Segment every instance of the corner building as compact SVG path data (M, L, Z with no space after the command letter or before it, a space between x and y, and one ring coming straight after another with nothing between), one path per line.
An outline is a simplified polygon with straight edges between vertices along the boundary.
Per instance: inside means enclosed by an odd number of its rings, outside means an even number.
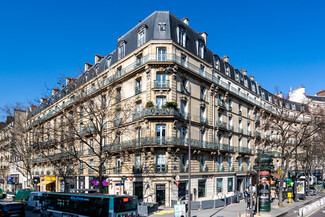
M55 90L51 98L43 101L39 106L28 113L26 133L32 146L35 141L28 133L39 129L47 123L59 118L64 109L56 109L58 104L64 107L79 107L80 103L72 97L83 88L87 101L103 95L108 98L109 105L108 116L117 116L118 108L124 104L132 105L132 114L122 126L132 129L123 135L114 124L119 118L107 127L107 143L114 141L120 148L120 152L107 159L105 176L112 181L107 190L111 194L120 194L124 191L128 194L134 194L144 201L157 202L168 207L175 201L187 195L188 173L188 144L191 140L192 150L192 159L191 163L193 200L213 199L215 195L225 194L237 191L243 192L246 186L251 183L250 173L255 157L264 150L276 159L279 155L278 151L265 148L271 140L269 133L259 130L260 123L272 110L275 96L264 89L244 70L239 71L229 64L229 57L221 58L207 48L207 34L194 31L189 25L188 19L180 20L168 11L156 11L118 39L116 50L104 57L96 55L94 65L86 64L84 73L60 90ZM33 176L56 176L55 186L50 188L56 191L62 191L62 181L46 161L40 158L35 150ZM85 168L80 172L71 176L73 188L91 188L90 181L97 175L91 170ZM115 95L105 95L105 89L109 86L115 89ZM293 103L289 105L299 110L302 106L298 103ZM189 138L189 118L191 118L191 138ZM91 151L83 154L91 160ZM180 176L179 184L175 184L176 175ZM97 85L96 81L103 81L103 85ZM38 142L48 142L46 138ZM126 181L121 180L125 175Z

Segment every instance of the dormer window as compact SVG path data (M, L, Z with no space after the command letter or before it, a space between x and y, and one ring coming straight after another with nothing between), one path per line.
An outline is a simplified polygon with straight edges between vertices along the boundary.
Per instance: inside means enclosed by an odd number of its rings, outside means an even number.
M215 68L220 71L220 61L216 56L215 59Z
M118 58L119 60L125 57L125 43L123 43L119 45L118 48Z
M262 98L265 99L265 94L263 90L261 93Z
M110 57L108 58L107 58L105 66L105 70L109 68L111 64L111 57Z
M138 31L138 47L142 46L146 41L146 26L142 26Z
M177 28L178 42L181 46L186 47L186 30L183 28L179 26Z
M255 92L256 92L256 90L255 83L252 83L251 88L252 86L252 91Z
M235 74L235 79L238 83L239 81L239 73L236 69Z
M228 77L230 74L230 67L228 66L226 66L226 68L225 72Z
M244 77L244 86L247 87L248 87L248 82L247 77Z
M204 58L204 54L205 46L204 42L198 40L196 41L197 45L197 55L201 58L203 59Z
M166 31L166 23L159 23L158 25L159 31Z
M296 110L296 104L292 102L292 105L291 103L292 110Z

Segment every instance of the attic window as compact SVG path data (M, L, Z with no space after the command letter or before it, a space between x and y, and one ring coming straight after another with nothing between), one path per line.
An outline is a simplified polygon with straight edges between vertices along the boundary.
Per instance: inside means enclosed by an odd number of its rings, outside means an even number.
M181 46L186 47L186 30L183 28L179 26L177 28L177 36L178 42Z
M230 75L230 67L228 66L226 66L225 74L228 76Z
M160 31L166 31L166 23L160 23L158 24L159 30Z
M248 87L248 82L247 77L244 77L244 86L247 87Z
M123 44L119 45L118 50L118 58L119 60L123 58L124 58L125 54L125 43L121 43Z
M215 57L215 68L220 71L220 60L219 59Z
M256 87L254 81L251 86L252 87L252 91L255 92L256 92Z
M138 30L138 47L139 47L145 43L146 41L146 26L144 26Z
M204 58L204 54L205 46L204 42L200 41L202 40L198 40L196 41L197 49L197 55L201 58L203 59Z
M239 81L239 73L236 69L235 74L235 78L238 83Z

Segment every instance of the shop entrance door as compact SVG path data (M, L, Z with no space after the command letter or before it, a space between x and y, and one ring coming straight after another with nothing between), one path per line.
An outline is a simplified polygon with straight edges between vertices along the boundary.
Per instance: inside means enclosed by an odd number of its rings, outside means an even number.
M143 201L143 182L134 182L133 188L134 190L134 195L137 196L139 201Z
M156 196L156 201L160 207L160 205L165 205L165 184L158 184L160 185L156 185L156 192L157 198Z

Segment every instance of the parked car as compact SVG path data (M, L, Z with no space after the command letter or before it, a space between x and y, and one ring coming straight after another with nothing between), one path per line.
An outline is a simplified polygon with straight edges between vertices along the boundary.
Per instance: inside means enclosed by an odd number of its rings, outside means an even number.
M16 191L14 198L13 196L13 201L18 202L26 202L28 197L29 197L29 195L32 191L33 193L33 190L27 189L23 190L20 190Z
M18 202L0 202L0 217L8 217L12 216L19 217L25 217L25 207L24 203Z
M317 190L314 186L310 186L310 195L314 196L315 195L317 194Z
M29 196L26 202L27 202L27 206L26 209L28 210L32 210L33 212L40 211L41 209L41 200L43 192L31 192L29 195Z

